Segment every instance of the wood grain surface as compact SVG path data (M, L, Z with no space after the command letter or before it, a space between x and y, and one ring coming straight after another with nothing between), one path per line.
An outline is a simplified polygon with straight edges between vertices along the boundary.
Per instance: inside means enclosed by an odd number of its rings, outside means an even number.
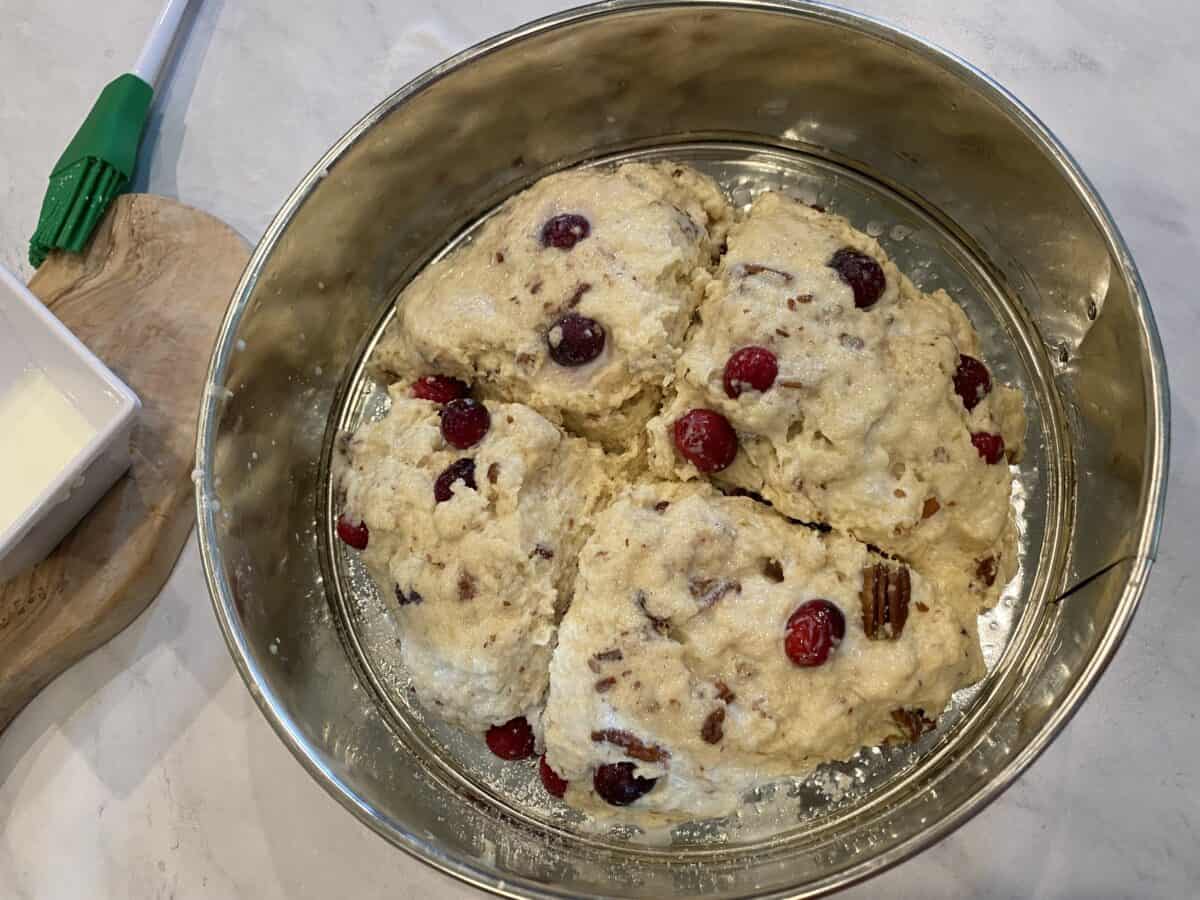
M204 213L162 197L127 194L117 199L84 255L54 254L35 274L29 287L61 320L140 396L143 406L131 440L132 468L44 562L0 586L0 731L53 678L131 623L159 593L187 539L194 521L192 472L195 424L210 355L221 318L250 254L245 241L225 224Z

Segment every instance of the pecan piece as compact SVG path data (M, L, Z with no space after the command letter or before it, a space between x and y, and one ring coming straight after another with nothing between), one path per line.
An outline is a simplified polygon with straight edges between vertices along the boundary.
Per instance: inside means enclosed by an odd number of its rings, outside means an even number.
M460 573L457 583L458 592L460 600L465 602L473 599L476 595L477 587L475 578L468 572L464 570Z
M725 711L724 707L716 707L706 718L701 729L701 737L706 743L715 744L721 741L723 737L723 724L725 717Z
M591 290L591 284L586 282L581 282L576 288L574 292L568 298L565 303L565 308L572 309L578 305L584 294Z
M715 682L715 686L718 698L724 703L728 704L734 701L736 695L724 681L719 680Z
M977 561L976 576L985 586L990 587L995 583L997 572L997 559L993 556L989 556L985 558Z
M648 598L645 592L641 590L637 590L634 594L634 600L637 606L660 634L666 634L670 629L670 619L656 616L649 611L646 605Z
M742 267L742 276L749 276L757 275L765 272L773 274L780 277L785 283L789 283L793 280L793 276L789 273L760 264L744 264Z
M924 734L934 729L936 725L936 721L927 718L923 709L917 709L907 710L900 707L891 712L891 717L909 742L915 742Z
M779 560L772 558L765 558L762 567L762 571L765 578L774 583L780 583L784 581L784 574L782 565Z
M927 519L936 514L941 508L940 504L936 497L929 497L924 502L921 517L923 519Z
M591 738L593 742L601 743L606 742L622 748L629 757L646 762L654 763L661 762L669 758L670 754L663 748L654 744L647 745L631 733L620 729L604 729L591 732Z
M543 544L538 543L530 553L530 558L536 556L546 560L554 559L554 551L550 548Z
M688 583L689 591L691 595L702 609L707 609L723 598L729 592L741 593L741 584L737 581L722 579L705 579L690 577Z
M423 602L423 598L420 593L414 589L410 589L407 593L397 584L395 587L395 594L397 601L400 605L418 605Z
M597 693L604 693L611 689L616 683L616 678L611 676L599 680L595 683L594 688Z
M603 663L610 662L621 661L623 658L623 653L621 649L617 648L613 648L608 650L596 653L592 657L588 662L589 668L596 673L600 673Z
M863 574L864 581L860 597L864 630L868 638L874 640L889 639L894 640L900 637L907 619L911 597L911 579L907 566L902 565L895 567L882 563L877 563L865 568Z

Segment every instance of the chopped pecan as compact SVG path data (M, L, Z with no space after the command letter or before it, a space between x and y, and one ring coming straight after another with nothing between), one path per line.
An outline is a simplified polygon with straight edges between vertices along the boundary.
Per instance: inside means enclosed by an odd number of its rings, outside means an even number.
M629 757L646 762L654 763L661 762L669 758L670 754L663 748L654 744L647 745L631 733L620 729L606 729L591 732L592 741L598 743L606 742L622 748Z
M940 510L940 504L936 497L929 497L924 502L921 515L922 519L928 519Z
M489 483L496 484L499 476L500 470L499 463L494 462L489 465L487 472L487 479Z
M655 630L662 634L668 633L670 626L670 619L656 616L649 611L646 605L648 598L645 592L641 590L637 590L634 594L634 601L642 613L649 619Z
M907 710L900 707L891 712L891 717L909 742L915 742L924 734L936 728L936 721L927 718L923 709L917 709Z
M789 273L760 264L745 264L741 267L743 276L751 276L760 274L765 272L773 274L782 278L785 282L789 283L793 280L793 276Z
M586 282L581 282L569 298L565 301L565 307L569 309L576 307L582 298L584 294L591 290L591 284Z
M403 591L399 585L395 585L395 594L397 601L400 605L420 605L423 601L423 597L414 589L410 589L407 593Z
M460 572L457 585L460 600L465 602L473 599L476 595L477 585L474 577L468 571L464 570Z
M976 572L976 577L980 579L986 587L990 587L995 583L997 572L997 559L993 556L989 556L977 561Z
M925 603L918 601L915 605L917 609L921 612L929 612L929 607Z
M664 500L656 503L653 508L657 512L661 513L665 511L670 505L669 501Z
M907 566L894 567L881 562L865 567L863 574L863 588L860 596L864 631L869 639L899 639L908 616L908 609L911 598L911 579Z
M812 294L801 294L792 298L788 298L787 303L789 309L793 311L795 310L798 304L808 304L812 302L814 298Z
M716 707L706 718L701 729L701 737L706 743L715 744L721 741L723 737L723 724L725 717L725 711L724 707Z
M596 653L592 657L588 662L588 666L594 672L599 673L603 663L619 661L623 660L623 652L618 648L612 648L612 649Z
M707 609L723 598L727 594L731 592L740 593L742 588L740 582L724 579L704 579L693 577L688 582L689 591L691 595L702 609Z
M604 693L611 689L616 683L616 678L611 676L598 680L594 686L597 693Z
M530 553L530 557L536 556L546 560L554 559L554 551L543 544L539 543L535 547Z
M763 561L762 570L764 577L775 583L780 583L784 581L784 574L782 565L779 560L772 558L765 558Z
M735 694L724 681L716 680L715 685L718 698L723 702L727 704L733 702L736 698Z

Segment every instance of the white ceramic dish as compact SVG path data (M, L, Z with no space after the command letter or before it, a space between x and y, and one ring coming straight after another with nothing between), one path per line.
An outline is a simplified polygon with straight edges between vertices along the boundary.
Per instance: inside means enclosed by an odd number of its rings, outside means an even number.
M33 377L42 389L62 395L52 399L72 406L86 424L88 434L45 481L10 522L8 515L0 519L0 583L44 559L129 467L129 439L140 404L139 398L58 320L12 273L0 266L0 410L7 406L11 410L22 404L4 403L20 383L27 387ZM10 414L0 424L0 437L36 454L55 438L46 425L47 415ZM11 473L0 472L0 491L12 488Z

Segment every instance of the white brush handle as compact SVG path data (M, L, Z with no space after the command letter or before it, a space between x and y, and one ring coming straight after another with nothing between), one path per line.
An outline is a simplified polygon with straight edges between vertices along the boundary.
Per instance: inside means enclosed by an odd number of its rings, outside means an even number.
M154 88L179 29L185 12L190 0L167 0L154 25L134 68L133 73Z

